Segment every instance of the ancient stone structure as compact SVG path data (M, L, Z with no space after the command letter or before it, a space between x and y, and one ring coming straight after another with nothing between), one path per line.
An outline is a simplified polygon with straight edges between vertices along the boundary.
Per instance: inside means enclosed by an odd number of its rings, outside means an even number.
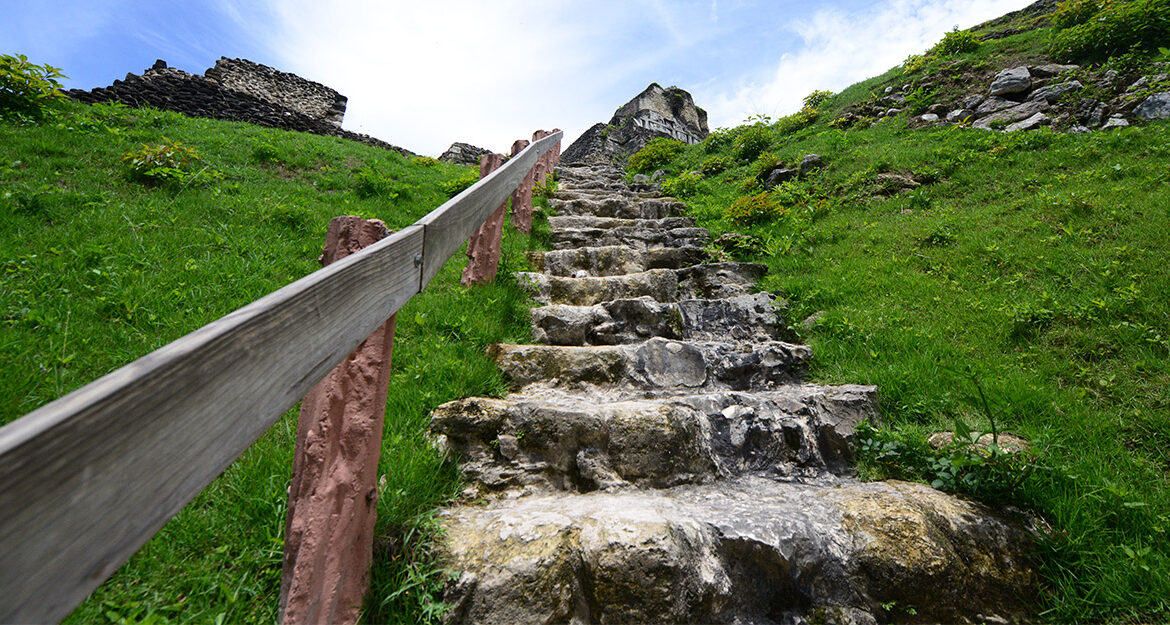
M858 481L853 467L856 426L864 419L877 420L874 386L817 386L800 381L812 350L785 341L784 303L753 288L767 268L749 263L702 263L709 234L680 215L683 205L642 185L635 191L610 166L562 166L550 224L554 250L532 255L539 272L519 274L542 306L531 312L538 345L495 345L491 352L514 389L506 398L470 398L444 404L432 413L431 432L437 445L457 461L467 484L465 502L442 513L444 565L459 574L446 591L449 624L690 623L753 624L1002 623L1026 620L1037 582L1031 521L1020 514L995 510L915 483Z
M491 152L489 150L465 143L454 142L437 160L460 165L478 165L482 156Z
M202 77L169 67L161 59L141 75L130 74L109 86L86 90L73 89L66 92L69 97L86 103L117 102L136 107L146 106L179 112L191 116L245 122L263 126L340 137L395 151L411 157L414 153L376 138L341 129L347 98L326 86L246 60L221 58L214 67L207 70Z
M690 144L698 143L709 134L706 113L695 105L689 93L677 87L664 88L654 82L641 93L616 111L608 124L596 124L579 137L562 155L564 163L609 162L616 157L627 156L639 150L654 137L668 137Z
M377 503L376 477L381 446L396 317L391 317L305 395L301 405L289 500L280 602L281 622L290 625L313 623L356 623L368 585ZM343 215L330 222L321 262L327 266L388 236L389 232L382 221Z
M205 72L204 77L225 88L249 94L272 103L301 113L311 118L324 120L340 128L345 114L347 98L329 87L270 67L243 59L230 59L222 56L214 66Z

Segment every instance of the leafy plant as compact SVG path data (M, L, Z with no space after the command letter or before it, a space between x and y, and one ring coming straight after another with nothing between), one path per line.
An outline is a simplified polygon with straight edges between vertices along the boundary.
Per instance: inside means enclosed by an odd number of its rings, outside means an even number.
M163 143L156 145L143 144L141 149L125 153L120 161L126 165L128 177L132 180L149 184L177 184L186 185L200 179L213 179L219 177L219 173L203 168L197 171L193 168L202 161L197 151L193 148L163 137Z
M450 197L454 197L479 181L479 173L473 168L468 168L460 173L458 177L442 182L440 187L444 193Z
M1064 0L1058 3L1055 11L1050 18L1054 28L1061 29L1073 27L1087 22L1113 1L1111 0Z
M815 90L804 98L803 102L804 108L816 109L834 94L830 91L824 90Z
M767 192L763 192L739 198L724 210L724 216L734 222L740 224L746 224L757 223L775 217L783 211L783 206Z
M807 127L814 123L819 116L818 110L814 108L806 106L796 113L781 118L777 120L775 127L780 134L789 134L794 133Z
M43 119L47 111L64 98L58 78L65 78L60 69L47 64L41 65L31 63L25 55L0 55L0 118L16 115L36 120Z
M401 182L368 165L354 171L354 190L359 198L372 198L376 197L389 200L394 200L400 197L407 197L411 195L411 188L409 184Z
M1117 55L1132 52L1151 54L1170 39L1170 0L1133 0L1126 2L1107 2L1087 20L1055 32L1048 46L1048 52L1055 60L1063 62L1100 62ZM1088 11L1090 7L1079 7L1076 19L1081 19L1081 14ZM1069 16L1068 23L1075 22L1073 18Z
M667 165L683 151L685 144L674 139L663 137L656 137L648 142L646 146L629 157L627 170L633 173L649 173Z
M703 174L712 175L720 173L734 166L734 160L725 156L719 155L714 155L707 158L700 164L699 169Z
M932 50L940 56L952 56L977 50L980 46L981 42L975 34L969 31L959 30L957 25L953 30L945 34L943 38Z
M919 86L906 96L907 107L912 115L917 115L923 113L938 100L938 92L922 86Z
M662 183L662 191L667 195L679 198L684 198L698 193L703 188L703 181L702 176L694 172L685 172L675 177L669 178Z
M773 143L773 135L764 124L754 124L745 127L737 134L733 142L732 154L737 161L753 161Z

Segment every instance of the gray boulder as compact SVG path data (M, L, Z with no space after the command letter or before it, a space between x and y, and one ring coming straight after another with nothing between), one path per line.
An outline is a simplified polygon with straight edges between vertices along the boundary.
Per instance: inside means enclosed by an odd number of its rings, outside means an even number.
M1027 66L1021 66L1016 68L1006 69L997 74L991 84L990 93L993 96L999 96L1020 93L1028 91L1032 86L1032 78Z
M1045 64L1044 65L1034 66L1029 68L1031 75L1036 78L1051 78L1067 71L1075 70L1081 67L1077 65Z
M1019 103L1009 100L994 96L983 101L975 110L977 116L983 116L991 114L1001 110L1015 106Z
M960 108L948 112L945 118L947 122L954 123L962 122L970 117L974 115L974 111L967 108Z
M1043 113L1036 113L1035 115L1023 120L1009 125L1005 128L1005 132L1013 132L1025 130L1031 130L1051 123L1050 118Z
M1076 80L1054 85L1052 85L1037 89L1030 94L1027 99L1029 101L1044 100L1050 103L1056 103L1058 99L1066 93L1078 91L1083 88L1083 84Z
M1161 92L1152 95L1145 100L1134 110L1134 114L1137 118L1145 120L1164 119L1170 118L1170 92Z
M1119 115L1116 115L1109 118L1101 128L1104 130L1110 130L1110 129L1127 127L1130 125L1128 121Z
M805 175L811 171L825 166L823 159L819 154L808 154L803 157L799 167L799 172L801 175Z
M1026 102L997 112L991 115L983 117L972 125L977 128L991 128L993 123L997 121L1012 123L1026 119L1049 109L1050 105L1046 101L1041 100L1037 101Z

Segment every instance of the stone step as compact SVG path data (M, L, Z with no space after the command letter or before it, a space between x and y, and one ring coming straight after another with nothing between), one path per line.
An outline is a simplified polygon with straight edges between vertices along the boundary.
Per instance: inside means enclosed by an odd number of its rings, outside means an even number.
M641 343L610 346L560 346L497 344L490 347L489 352L514 390L536 386L572 389L600 386L645 390L676 389L684 391L698 389L765 390L795 381L804 371L813 354L807 346L775 341L756 343L738 343L683 341L654 338Z
M517 272L522 287L529 292L538 303L586 306L619 299L631 299L647 296L661 302L673 302L682 299L715 299L749 294L755 283L766 273L766 266L753 263L711 263L678 269L657 269L631 274L597 277L565 277L529 272Z
M606 246L602 247L587 247L534 253L529 256L534 269L555 276L588 277L610 276L637 273L659 268L676 269L698 264L707 259L707 254L701 247L667 247L644 250L628 246Z
M558 215L587 215L601 217L610 217L634 219L656 219L680 215L685 212L685 205L672 198L644 198L630 199L622 197L612 197L598 200L584 199L575 199L569 200L549 199L549 207Z
M633 219L589 216L585 215L572 215L570 216L553 216L548 218L549 228L553 231L587 229L598 229L602 230L620 228L629 228L649 230L672 230L682 228L695 228L695 219L690 217L668 217L660 219Z
M645 249L660 247L706 247L710 241L709 232L704 228L692 228L654 229L636 226L620 226L609 228L582 228L578 229L562 228L550 231L550 239L553 248L558 250L602 246L627 246Z
M537 343L555 345L610 345L639 342L656 337L678 340L707 341L751 341L760 342L792 337L780 317L780 311L786 304L766 292L721 299L688 299L673 303L659 302L649 297L616 300L590 306L550 305L532 309L531 315L534 337Z
M468 485L463 495L472 499L508 491L509 497L549 490L578 492L629 487L664 488L689 483L703 483L749 473L782 478L833 480L840 475L851 475L855 432L862 419L874 420L876 413L876 388L859 386L825 387L810 385L791 385L776 391L750 394L728 392L646 399L602 400L594 396L510 396L504 399L472 398L450 402L433 410L430 431L440 449L460 461L460 470Z
M873 625L891 621L921 623L1010 623L1030 621L1029 605L1040 588L1031 564L1036 558L1034 523L1021 515L1002 512L913 483L846 481L832 488L744 475L735 479L656 490L626 489L575 494L543 494L461 506L442 512L439 557L459 577L448 584L444 599L452 607L444 622L453 624L640 623L802 624Z

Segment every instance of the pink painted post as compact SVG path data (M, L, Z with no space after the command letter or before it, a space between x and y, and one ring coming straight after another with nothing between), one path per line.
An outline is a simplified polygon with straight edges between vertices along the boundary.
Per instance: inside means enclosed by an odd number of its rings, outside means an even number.
M507 201L505 200L470 237L467 246L468 263L462 274L461 281L463 285L470 286L475 284L491 282L496 275L500 253L502 231ZM481 157L480 173L481 179L504 164L503 154L493 153Z
M394 315L302 398L289 499L280 601L281 622L286 625L321 623L356 623L369 582L377 499L376 476L381 446L395 324ZM328 265L388 236L389 231L381 221L345 216L331 220L320 262Z
M534 178L535 167L529 170L519 185L512 193L512 223L519 231L527 233L531 232L532 226L532 190ZM511 148L511 157L514 157L529 145L529 141L521 139L514 142Z
M533 175L534 185L542 185L546 184L547 176L552 173L552 168L550 158L551 151L545 153L537 162L533 169ZM532 141L535 142L551 134L551 132L542 130L536 130L532 136Z

